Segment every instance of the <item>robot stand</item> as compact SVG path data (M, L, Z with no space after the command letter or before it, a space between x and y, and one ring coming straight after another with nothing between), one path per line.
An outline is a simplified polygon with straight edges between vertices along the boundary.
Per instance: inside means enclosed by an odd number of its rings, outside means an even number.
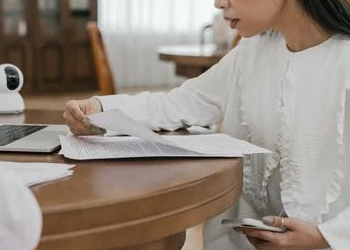
M24 102L22 97L19 92L14 92L12 93L0 93L0 114L13 114L22 113L24 109Z

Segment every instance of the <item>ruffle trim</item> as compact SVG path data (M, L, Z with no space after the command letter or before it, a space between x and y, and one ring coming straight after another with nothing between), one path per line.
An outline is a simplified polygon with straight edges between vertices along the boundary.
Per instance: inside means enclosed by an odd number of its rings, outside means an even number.
M244 157L243 178L243 193L247 194L248 197L255 197L252 199L254 199L258 198L256 192L254 192L253 188L250 188L254 185L251 180L252 168L252 162L251 155L247 155ZM246 111L244 107L243 106L243 100L241 100L241 105L240 110L242 117L242 121L241 126L246 129L245 130L246 135L246 139L249 143L251 140L251 134L249 126L246 120Z
M243 179L243 191L253 203L255 208L261 211L266 209L268 201L267 187L270 177L280 161L282 178L281 187L281 197L284 209L288 216L298 217L309 221L322 222L322 215L327 214L330 210L330 204L334 202L341 194L343 181L345 174L345 165L343 143L345 112L346 90L344 89L340 103L340 108L338 112L337 142L338 148L338 163L333 171L333 177L329 179L326 191L325 200L321 203L321 207L318 208L318 212L310 217L311 215L295 206L300 203L300 188L304 180L302 172L292 159L290 149L293 148L291 135L288 126L290 120L285 109L280 109L281 127L280 139L277 147L280 151L281 156L276 152L270 155L264 155L264 169L261 183L257 183L251 178L255 173L256 169L252 166L253 162L252 156L246 156L244 160ZM240 109L242 117L242 121L241 125L245 128L247 140L252 141L252 134L246 116L246 112L243 101ZM255 186L262 185L260 190Z
M290 216L295 213L295 208L294 204L296 204L298 199L297 191L301 184L302 177L301 172L297 170L296 165L291 158L289 149L292 148L292 142L290 133L288 133L288 125L289 117L287 116L287 112L285 112L285 108L280 108L281 121L281 127L280 142L279 147L281 155L281 159L280 163L281 167L281 174L282 178L281 187L281 198L284 209L287 215ZM292 176L294 178L288 178Z
M280 184L281 188L281 200L285 211L288 216L297 217L312 222L322 222L322 215L329 213L330 209L330 204L337 200L340 195L342 190L343 180L345 176L345 166L343 142L345 117L345 112L346 90L344 86L341 96L338 109L336 128L337 137L336 141L337 147L337 164L333 169L329 169L329 177L324 180L329 182L325 186L324 196L324 200L314 204L315 208L301 197L303 183L308 181L304 177L304 172L299 163L295 162L291 156L293 147L294 148L290 125L291 125L288 109L287 107L279 108L280 116L280 132L276 147L273 154L269 155L265 155L260 158L256 156L246 156L244 160L243 179L243 192L254 205L255 209L262 211L266 210L268 203L268 192L267 187L271 176L280 162L282 180ZM240 100L241 125L245 132L245 137L249 142L253 141L254 136L248 122L246 110L246 105L243 99ZM241 86L241 91L244 91L244 86ZM260 168L255 167L257 162ZM276 105L281 105L279 100ZM257 176L261 174L261 179ZM303 204L309 207L303 207Z
M267 205L267 197L263 197L257 192L258 188L253 188L260 184L253 181L252 176L253 176L252 155L247 155L244 157L243 178L243 188L242 190L244 194L246 194L248 199L253 203L255 208L259 210L263 210ZM245 132L245 137L248 142L251 142L252 135L251 130L247 121L246 111L244 103L244 101L241 97L240 103L241 104L240 108L240 111L242 119L241 126L244 128ZM241 91L243 91L245 86L241 86ZM242 97L243 95L240 96Z
M326 197L326 201L324 206L321 210L321 215L326 214L330 211L329 205L335 201L341 195L343 181L345 177L345 161L343 140L344 132L345 114L346 94L346 90L345 86L344 86L339 105L340 107L337 116L338 120L337 133L337 140L336 140L338 147L338 163L334 169L333 178L329 182Z
M266 210L268 202L267 185L268 185L269 179L276 168L277 168L280 158L279 154L276 152L271 153L273 154L262 155L259 157L263 157L262 166L262 178L257 180L253 178L256 174L257 169L254 169L253 164L253 155L246 155L244 159L243 178L243 193L247 195L248 199L254 204L255 209L262 211ZM252 134L251 129L247 121L246 111L243 98L241 100L241 104L240 111L242 119L241 127L244 127L246 140L250 142L252 141ZM243 87L241 90L245 88ZM255 160L259 159L254 159Z
M267 188L268 182L272 174L278 166L279 163L281 158L279 154L276 152L274 152L271 154L264 155L264 164L265 168L264 169L264 173L262 182L262 186L261 197L267 197Z
M346 90L344 87L340 100L340 107L337 114L337 137L336 142L338 147L337 150L337 157L338 161L333 171L333 177L330 178L327 186L324 200L317 209L319 213L311 215L295 206L300 203L300 199L298 196L303 178L302 173L290 157L289 149L293 148L291 137L288 127L288 117L284 109L281 110L281 129L282 133L280 149L282 158L281 161L281 172L282 176L281 193L282 202L287 215L307 220L311 222L320 223L322 222L322 215L329 213L331 203L335 202L340 195L342 190L343 181L345 177L345 165L343 140L345 116Z
M251 188L252 184L250 176L251 176L252 170L251 155L246 155L244 158L243 177L243 181L242 179L243 185L242 184L243 191L242 189L243 193L247 194L249 198L251 195L256 195L256 193L252 192ZM251 136L252 138L251 130L249 127L247 120L246 111L243 98L242 97L242 93L240 96L240 113L242 117L240 118L242 119L241 126L244 128L246 140L251 143ZM239 85L241 93L243 92L245 88L245 86ZM242 79L244 79L244 75L242 75Z

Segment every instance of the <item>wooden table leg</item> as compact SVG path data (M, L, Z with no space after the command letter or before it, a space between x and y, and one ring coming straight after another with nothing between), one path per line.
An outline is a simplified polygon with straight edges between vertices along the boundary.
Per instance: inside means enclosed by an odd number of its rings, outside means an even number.
M150 242L145 244L132 247L124 248L119 248L116 250L179 250L183 247L186 237L186 230L182 232L156 241Z

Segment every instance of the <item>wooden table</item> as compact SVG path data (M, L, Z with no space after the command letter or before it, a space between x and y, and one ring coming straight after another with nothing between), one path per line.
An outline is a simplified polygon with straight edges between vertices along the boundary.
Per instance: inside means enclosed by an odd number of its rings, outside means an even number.
M160 61L161 60L174 62L176 67L176 74L182 76L189 78L197 76L201 74L220 60L229 50L229 48L225 49L218 49L215 44L206 44L202 45L185 45L163 46L158 48L158 53Z
M34 162L55 162L76 164L74 175L67 178L35 186L32 189L42 208L44 219L42 238L37 250L109 250L113 249L134 250L170 250L181 249L185 239L185 230L214 216L232 205L240 194L242 172L240 159L213 158L209 159L150 159L75 161L69 160L57 154L1 153L0 160L5 161ZM32 110L27 110L21 115L0 115L0 122L55 123L62 123L62 112L58 111Z

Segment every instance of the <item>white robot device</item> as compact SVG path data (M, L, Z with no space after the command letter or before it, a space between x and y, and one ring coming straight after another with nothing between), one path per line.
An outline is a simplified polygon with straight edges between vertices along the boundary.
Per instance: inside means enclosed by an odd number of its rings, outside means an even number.
M1 64L0 67L0 114L10 114L19 113L23 112L24 108L24 102L22 97L19 92L23 85L23 75L20 69L14 65L10 64Z

